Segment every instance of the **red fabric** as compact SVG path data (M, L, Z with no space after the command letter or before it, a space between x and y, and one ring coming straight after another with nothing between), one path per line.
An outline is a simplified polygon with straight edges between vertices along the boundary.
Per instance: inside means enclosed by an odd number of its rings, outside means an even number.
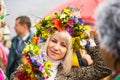
M4 52L4 51L0 45L0 49L1 53L0 56L5 66L5 68L6 66L7 68L8 60L5 53Z
M79 9L80 9L80 13L82 18L84 22L90 23L94 23L95 19L94 18L95 11L99 4L103 2L105 0L69 0L69 1L56 7L56 8L50 11L47 15L50 15L56 12L58 13L62 11L61 10L69 6L73 6Z

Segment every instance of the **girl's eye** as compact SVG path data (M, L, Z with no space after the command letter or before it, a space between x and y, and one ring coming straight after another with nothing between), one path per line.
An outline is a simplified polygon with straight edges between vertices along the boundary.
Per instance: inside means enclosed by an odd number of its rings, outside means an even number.
M55 43L58 42L56 40L52 39L51 41Z
M61 43L61 46L66 47L65 43Z

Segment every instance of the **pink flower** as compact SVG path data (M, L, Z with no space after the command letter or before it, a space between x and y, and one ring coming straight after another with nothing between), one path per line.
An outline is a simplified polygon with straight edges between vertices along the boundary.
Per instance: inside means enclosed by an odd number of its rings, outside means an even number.
M48 75L44 75L44 78L47 79L50 77Z
M52 18L52 19L53 24L56 20L56 18Z
M45 72L44 66L40 66L39 69L40 72Z
M74 22L71 20L69 20L68 23L69 26L73 27L74 26Z

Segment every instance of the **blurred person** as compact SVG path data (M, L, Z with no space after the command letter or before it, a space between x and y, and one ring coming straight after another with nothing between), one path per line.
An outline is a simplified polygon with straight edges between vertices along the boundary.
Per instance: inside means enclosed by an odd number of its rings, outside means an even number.
M6 52L6 53L7 58L9 54L9 50L11 46L11 40L5 40L4 43L5 48L4 48Z
M0 66L0 80L7 80L7 79L2 69L1 68Z
M0 59L1 57L0 61L1 59L0 65L4 72L5 73L6 72L6 68L8 63L8 60L6 55L7 53L5 48L6 48L3 43L4 43L4 38L3 33L0 33Z
M12 40L10 51L8 58L8 65L7 69L6 74L9 80L9 78L12 72L14 72L19 65L19 64L23 63L21 62L22 52L23 48L24 50L25 44L26 43L28 43L31 39L33 36L32 32L30 30L31 25L31 21L30 21L29 17L25 16L19 16L18 18L17 16L15 23L15 27L14 28L17 34Z
M98 36L100 44L101 54L105 62L113 71L112 80L120 80L120 0L111 0L113 1L108 0L107 1L99 6L96 13L96 26L98 30Z
M0 34L0 80L4 80L7 79L5 75L6 71L7 63L7 59L6 54L4 48L5 48L4 44L3 46L4 38L2 31L0 30L1 31Z

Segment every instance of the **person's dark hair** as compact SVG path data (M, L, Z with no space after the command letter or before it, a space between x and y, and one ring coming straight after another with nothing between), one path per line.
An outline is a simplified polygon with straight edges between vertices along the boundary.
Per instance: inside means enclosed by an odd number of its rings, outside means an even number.
M18 22L22 25L26 24L26 26L27 24L29 31L31 26L31 21L29 17L25 16L20 16L15 19L18 20L19 18L20 22Z
M108 0L108 2L106 2L100 5L97 11L96 18L96 26L98 30L98 34L100 43L102 48L104 48L108 51L112 53L116 56L116 60L114 66L116 67L117 64L120 63L120 0L116 0L110 1Z

